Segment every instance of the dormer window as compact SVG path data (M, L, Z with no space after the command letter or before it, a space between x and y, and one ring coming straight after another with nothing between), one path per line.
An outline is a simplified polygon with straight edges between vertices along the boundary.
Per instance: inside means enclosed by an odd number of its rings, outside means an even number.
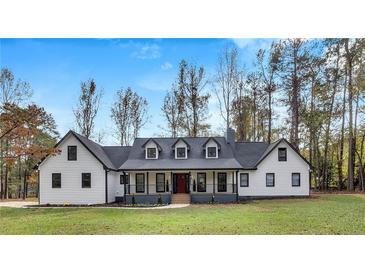
M178 138L174 144L173 143L172 148L173 150L175 155L175 159L187 159L188 157L188 151L190 150L190 146L188 142L183 138Z
M218 154L220 149L221 149L220 143L218 142L216 138L212 137L209 137L203 145L204 150L205 152L205 156L207 159L212 158L218 158Z
M141 146L144 148L145 154L145 159L157 159L159 158L159 154L162 150L158 143L154 140L153 139L149 139Z
M207 158L217 158L217 147L208 147L207 150Z
M186 147L177 147L176 150L176 158L181 159L185 159L186 157L186 149L187 151Z
M147 148L147 159L156 159L157 157L157 148Z

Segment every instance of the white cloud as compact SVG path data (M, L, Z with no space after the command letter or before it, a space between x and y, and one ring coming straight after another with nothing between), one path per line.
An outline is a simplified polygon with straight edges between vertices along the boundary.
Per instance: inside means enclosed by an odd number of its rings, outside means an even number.
M242 48L246 48L246 47L254 45L256 43L257 39L240 38L234 38L232 39L233 41L236 45L238 47L242 49Z
M138 43L134 45L137 49L132 53L132 57L134 57L140 59L156 59L160 57L161 56L160 52L160 48L157 44L153 43L154 44L147 44L149 43L143 44Z
M162 70L168 70L172 68L173 67L171 63L167 62L166 62L162 64L161 67Z

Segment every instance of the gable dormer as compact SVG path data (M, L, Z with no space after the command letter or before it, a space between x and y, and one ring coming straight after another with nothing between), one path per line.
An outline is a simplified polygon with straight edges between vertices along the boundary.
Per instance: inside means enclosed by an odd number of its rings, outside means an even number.
M176 142L172 145L172 149L173 149L175 155L175 159L187 159L188 157L188 152L190 149L190 145L182 138L178 138Z
M221 147L217 140L215 139L216 138L210 137L203 145L205 152L206 159L215 159L219 157L219 152Z
M145 152L145 159L158 159L159 155L159 154L162 150L159 144L153 139L146 140L148 141L144 143L142 147L144 148Z

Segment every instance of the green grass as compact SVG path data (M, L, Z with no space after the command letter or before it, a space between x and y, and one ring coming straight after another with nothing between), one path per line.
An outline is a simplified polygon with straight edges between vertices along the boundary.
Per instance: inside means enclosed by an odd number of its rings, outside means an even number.
M140 209L113 209L91 208L69 209L65 208L59 209L44 208L40 209L30 209L0 208L0 234L190 234L325 234L365 234L365 195L321 195L313 198L257 201L244 204L220 205L194 205L188 208L152 210Z

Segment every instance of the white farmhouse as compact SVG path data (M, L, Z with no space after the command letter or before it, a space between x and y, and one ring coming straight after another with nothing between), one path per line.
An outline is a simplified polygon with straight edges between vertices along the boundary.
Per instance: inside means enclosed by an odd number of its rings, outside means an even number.
M248 199L297 196L309 196L309 183L310 165L288 141L281 139L271 144L263 142L234 142L235 131L229 129L224 137L136 138L132 146L102 146L72 131L68 132L56 146L61 150L60 154L46 157L38 166L39 178L39 204L98 204L118 202L133 203L191 203L205 203L212 202L225 203Z

